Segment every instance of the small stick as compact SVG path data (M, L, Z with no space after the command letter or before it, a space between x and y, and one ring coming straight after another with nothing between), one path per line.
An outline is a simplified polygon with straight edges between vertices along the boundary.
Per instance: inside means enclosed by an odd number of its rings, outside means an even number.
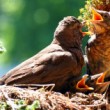
M26 87L24 86L31 87L42 87L46 89L49 89L47 88L51 87L50 90L51 92L55 86L55 84L15 84L12 86L17 87Z

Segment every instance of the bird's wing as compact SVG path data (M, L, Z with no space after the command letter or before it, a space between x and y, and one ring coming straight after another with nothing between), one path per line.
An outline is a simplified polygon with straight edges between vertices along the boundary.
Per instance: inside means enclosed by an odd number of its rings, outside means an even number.
M56 50L61 50L61 47L60 49L58 45L49 45L49 46L45 48L41 51L32 57L26 60L17 66L6 73L2 78L4 80L10 76L10 75L23 68L24 67L25 67L33 63L33 61L37 60L38 59L42 56L46 54L44 53L48 54L46 53L51 52L54 50L56 51L54 48L58 49ZM1 81L1 80L0 79L0 81Z
M53 48L48 47L51 49L51 51L46 52L45 50L40 53L35 58L35 56L21 64L21 65L12 70L3 77L5 84L12 84L17 83L15 84L22 83L39 83L43 83L54 82L54 78L56 80L61 78L71 76L72 70L73 72L77 64L77 62L71 53L67 52L66 52L61 49L58 50L54 48L52 52L52 49Z

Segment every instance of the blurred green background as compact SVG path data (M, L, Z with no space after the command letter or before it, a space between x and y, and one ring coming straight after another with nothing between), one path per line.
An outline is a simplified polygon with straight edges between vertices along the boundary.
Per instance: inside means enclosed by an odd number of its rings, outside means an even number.
M63 17L71 15L77 17L79 16L79 9L83 7L84 7L85 1L86 0L0 0L0 41L2 41L7 51L1 55L0 56L0 76L10 69L11 68L23 61L32 56L48 45L49 45L53 38L53 34L55 29L58 24L58 23ZM87 39L86 37L83 41L83 48L86 43Z

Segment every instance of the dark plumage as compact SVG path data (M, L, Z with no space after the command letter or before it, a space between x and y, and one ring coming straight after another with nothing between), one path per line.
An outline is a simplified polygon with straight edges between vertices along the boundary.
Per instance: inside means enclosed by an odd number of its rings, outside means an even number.
M22 63L13 69L11 70L2 77L0 83L9 85L12 84L40 84L55 83L56 86L55 86L54 90L59 91L63 91L69 89L69 87L70 79L71 79L80 75L81 75L81 72L83 64L84 64L82 51L81 48L81 42L83 37L81 31L80 31L82 26L80 22L74 17L70 16L67 16L69 17L65 17L62 21L60 21L58 26L55 31L54 36L54 38L51 44L47 47L34 56L27 60Z

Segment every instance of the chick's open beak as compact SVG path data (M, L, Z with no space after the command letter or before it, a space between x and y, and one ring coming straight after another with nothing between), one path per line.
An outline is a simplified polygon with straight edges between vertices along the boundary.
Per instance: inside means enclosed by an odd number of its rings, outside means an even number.
M84 75L82 79L77 83L76 88L76 89L83 90L94 90L94 88L90 87L87 85L85 83L88 76L89 75Z
M104 83L104 79L107 73L107 71L103 73L96 81L96 83L97 85L102 84Z
M93 33L89 31L85 32L84 33L81 29L80 32L82 33L83 37L87 35L89 35L93 34ZM85 22L82 22L82 29L85 25Z
M103 17L97 12L96 11L95 9L92 9L92 18L91 22L103 21Z

